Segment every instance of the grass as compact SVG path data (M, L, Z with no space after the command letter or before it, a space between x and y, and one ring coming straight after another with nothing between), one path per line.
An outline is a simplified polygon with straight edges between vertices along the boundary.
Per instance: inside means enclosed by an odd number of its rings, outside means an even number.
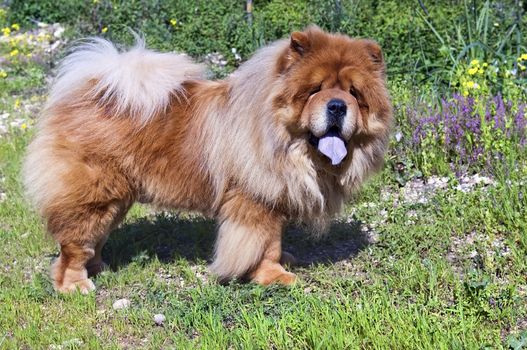
M0 80L0 111L7 114L8 131L0 136L0 199L0 349L194 348L215 349L233 348L320 349L438 349L525 348L527 344L527 201L523 184L527 171L524 151L517 150L509 161L516 170L496 173L494 186L476 186L468 193L456 189L459 179L450 174L443 188L427 195L424 201L405 200L406 183L417 183L416 174L403 179L394 170L392 153L383 172L370 181L332 227L329 235L314 242L300 228L288 227L283 246L299 258L299 265L291 268L300 278L299 283L290 288L278 286L264 287L236 282L220 286L206 270L214 239L214 223L197 215L156 212L145 206L134 206L123 225L111 235L102 255L112 268L95 278L98 291L89 295L59 295L54 292L48 274L49 265L58 252L56 244L45 235L43 225L25 201L20 181L20 164L33 131L32 118L45 98L45 69L32 64L27 69L9 70L10 78ZM121 298L130 299L131 307L114 311L112 304ZM159 312L167 317L163 326L154 325L153 316ZM392 86L394 102L398 104L402 95Z
M12 130L0 140L0 153L5 199L0 205L1 230L0 263L0 348L167 348L359 348L503 348L527 326L526 300L525 217L512 217L510 222L501 221L502 228L494 227L494 220L500 219L501 209L493 209L492 203L508 203L510 194L500 188L461 193L453 189L442 191L425 204L397 204L392 197L381 198L380 189L389 189L395 196L397 187L387 170L368 184L344 218L336 222L330 234L319 242L309 241L299 229L289 228L285 240L286 247L301 258L302 266L292 268L302 280L292 288L275 286L267 288L235 282L226 286L220 285L205 271L213 242L214 223L195 216L152 213L145 207L135 207L124 224L111 237L103 255L113 269L96 278L97 292L86 297L78 295L62 296L53 292L47 270L58 248L43 232L43 227L22 196L19 168L31 132ZM128 309L113 311L112 302L127 297L132 303ZM153 316L156 312L164 314L167 319L163 327L154 325ZM376 239L372 241L367 226L373 222L381 222L376 229ZM472 243L462 241L472 231L479 235ZM496 241L502 242L508 251L492 246ZM468 254L475 249L479 258L471 259Z

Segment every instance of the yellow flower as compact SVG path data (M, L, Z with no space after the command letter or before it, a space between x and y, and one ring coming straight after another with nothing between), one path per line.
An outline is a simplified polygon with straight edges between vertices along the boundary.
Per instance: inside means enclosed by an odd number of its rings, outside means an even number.
M518 64L518 68L519 67L521 71L525 71L526 70L526 66L522 64Z
M20 99L16 99L14 104L14 108L17 109L19 108L21 103Z
M475 59L471 61L470 64L470 65L475 66L475 65L479 65L479 63L480 63L478 59Z
M478 68L477 67L473 67L469 69L468 68L468 73L469 75L473 75L477 73L475 72L478 72Z
M478 74L483 74L484 72L485 71L481 68L479 69L478 70Z
M176 26L177 24L177 20L176 19L172 19L171 18L170 23L172 26Z
M484 68L488 67L488 64L487 63L483 63L482 65Z
M7 77L7 73L3 70L0 70L0 78L1 78L3 79Z
M103 27L101 31L102 33L106 33L108 30L108 28L107 27Z
M27 128L27 124L26 123L22 123L20 127L23 131L24 130Z
M465 86L469 88L474 88L475 84L473 81L469 81L468 83L467 81Z
M464 97L468 96L468 91L466 90L463 91L463 96L466 96Z
M19 54L19 50L17 49L15 49L11 51L9 55L12 57L17 56Z
M526 54L522 54L519 58L522 60L526 61L527 59L527 52Z
M5 36L9 36L11 32L11 29L8 27L6 27L2 29L3 35Z
M16 23L12 24L11 28L16 31L18 31L20 29L20 25Z

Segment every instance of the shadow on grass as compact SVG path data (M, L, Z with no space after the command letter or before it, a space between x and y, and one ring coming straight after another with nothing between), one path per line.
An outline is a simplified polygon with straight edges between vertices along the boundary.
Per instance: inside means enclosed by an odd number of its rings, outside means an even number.
M156 257L163 262L171 262L181 258L187 259L191 263L202 261L210 261L212 256L216 229L215 221L199 217L193 217L163 214L151 218L143 218L131 223L125 224L112 233L103 251L103 258L110 266L114 270L126 265L133 261L141 261ZM298 266L307 266L311 264L332 263L348 259L354 256L369 244L367 235L361 231L361 221L345 222L336 220L332 225L329 233L319 239L314 239L304 229L292 226L287 228L283 239L283 249L293 254L296 258Z

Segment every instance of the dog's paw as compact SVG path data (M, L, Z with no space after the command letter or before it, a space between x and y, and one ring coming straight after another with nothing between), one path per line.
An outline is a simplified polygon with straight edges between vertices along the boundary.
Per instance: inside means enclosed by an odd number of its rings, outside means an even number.
M294 273L288 272L287 271L275 277L269 284L277 283L280 284L287 285L291 285L295 283L297 279L297 277Z
M296 275L285 270L283 266L278 263L265 260L260 264L256 270L252 272L250 276L252 281L252 282L266 286L268 285L278 283L276 284L290 285L295 283L297 278Z
M88 273L86 269L62 269L60 264L56 263L53 267L52 273L53 281L53 285L55 290L61 293L70 293L74 292L78 290L82 294L87 294L92 291L96 289L94 284L88 277Z
M95 290L96 288L93 282L89 279L84 279L79 281L64 283L60 284L54 283L54 287L56 291L66 294L71 293L78 291L82 294L86 295Z

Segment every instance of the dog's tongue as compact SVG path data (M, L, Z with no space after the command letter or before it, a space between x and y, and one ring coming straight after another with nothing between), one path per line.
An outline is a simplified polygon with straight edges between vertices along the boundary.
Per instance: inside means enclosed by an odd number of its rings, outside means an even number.
M338 165L344 158L347 154L347 150L344 141L340 138L334 135L325 135L319 139L318 146L318 150L323 154L330 158L332 165Z

